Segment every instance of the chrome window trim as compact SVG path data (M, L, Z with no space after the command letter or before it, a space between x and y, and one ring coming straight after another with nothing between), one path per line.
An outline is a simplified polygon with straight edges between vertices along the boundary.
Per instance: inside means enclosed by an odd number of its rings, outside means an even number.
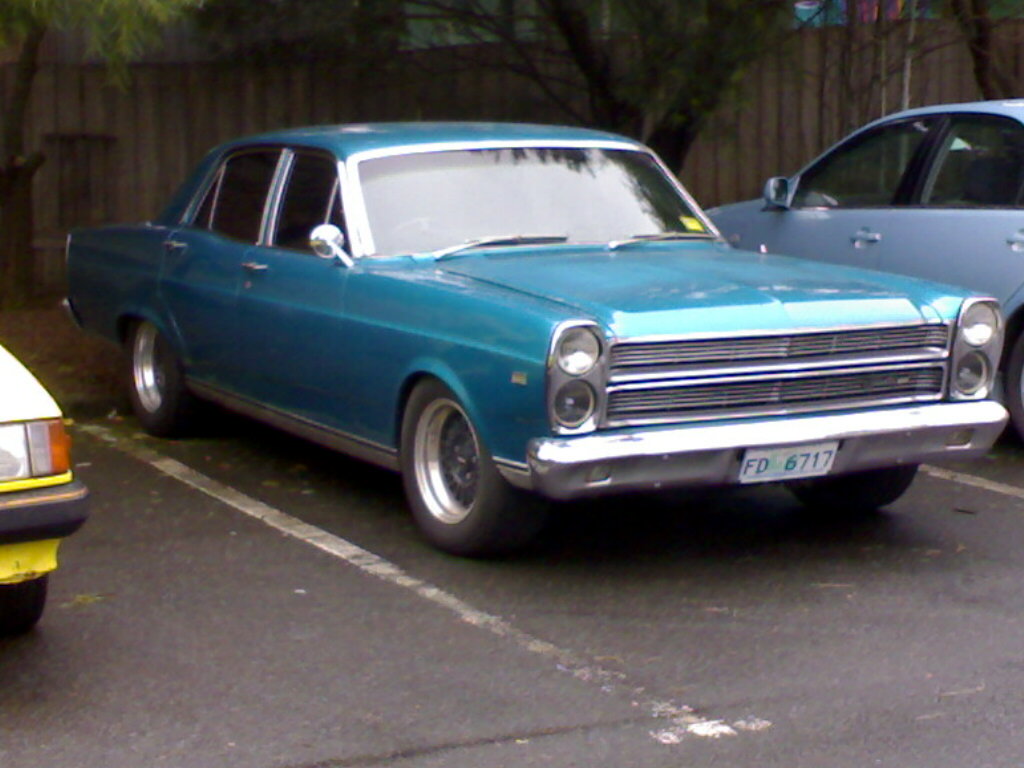
M336 170L335 185L328 202L328 212L341 183L340 172L341 166L333 152L316 147L308 147L300 145L283 147L283 155L276 170L270 198L272 198L268 216L265 220L261 240L259 246L291 251L308 255L308 252L282 247L273 243L289 180L298 155L313 155L333 164ZM342 215L345 216L344 197L342 197Z
M655 164L705 227L710 239L724 242L724 238L711 220L668 167L653 151L642 145L626 140L600 139L583 139L575 140L542 139L538 140L489 140L408 144L364 150L349 155L344 162L351 185L350 197L353 215L349 223L354 257L358 247L358 257L372 257L376 253L363 193L359 167L363 162L386 157L456 151L499 149L603 149L617 151L631 151L646 155L653 160Z
M337 162L341 192L342 203L347 231L346 236L351 256L355 260L369 256L372 252L372 241L367 242L366 235L369 228L362 191L358 183L358 178L350 158L346 160L338 157Z
M277 228L277 223L285 188L294 162L295 153L293 149L286 147L281 152L264 206L264 215L260 231L260 238L256 245L260 247L270 247Z
M194 220L195 213L201 205L212 185L216 183L215 199L211 211L211 216L219 205L224 172L227 164L232 160L243 155L263 152L267 153L278 152L278 158L264 202L257 239L255 242L232 237L209 226L200 228L231 241L253 245L263 245L265 237L269 207L281 169L283 154L288 148L280 145L268 144L257 144L238 148L224 154L217 162L216 168L209 180L205 181L187 206L179 224L188 227L195 227Z
M275 200L279 198L283 166L290 164L291 154L287 147L280 147L277 161L269 189L264 201L258 239L254 245L265 247L271 214L274 209Z
M212 171L199 187L186 207L177 224L179 226L209 230L209 221L205 227L196 227L195 217L205 201L208 193L212 193L214 197L210 213L215 209L220 191L220 184L223 177L224 161L220 160L214 167Z

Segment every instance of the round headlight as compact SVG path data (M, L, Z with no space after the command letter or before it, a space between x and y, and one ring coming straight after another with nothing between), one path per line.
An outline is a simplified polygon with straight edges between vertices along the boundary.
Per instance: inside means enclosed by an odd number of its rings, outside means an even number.
M557 390L554 400L554 408L555 416L559 423L568 428L576 428L582 426L594 413L596 402L596 396L590 385L581 380L575 380L567 383Z
M971 351L957 359L954 376L954 386L961 393L965 395L975 395L987 384L989 377L989 364L987 358L978 351Z
M558 344L557 353L557 363L560 369L565 373L572 376L580 376L590 372L596 364L600 355L600 342L592 331L586 327L573 327L564 332Z
M988 344L997 333L999 326L999 316L993 307L986 303L979 302L971 305L962 316L960 326L960 332L964 340L971 346L979 347Z

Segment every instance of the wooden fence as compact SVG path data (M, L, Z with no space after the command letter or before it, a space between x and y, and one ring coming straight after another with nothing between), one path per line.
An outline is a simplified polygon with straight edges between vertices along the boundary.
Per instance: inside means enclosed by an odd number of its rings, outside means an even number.
M111 87L101 66L50 60L39 73L32 101L30 134L48 158L36 181L36 215L39 285L50 290L63 280L61 250L65 233L72 227L115 221L135 221L153 218L200 156L214 144L231 137L284 126L377 120L458 119L560 121L564 119L517 78L480 67L465 70L442 66L443 52L419 51L400 65L381 70L308 63L279 66L207 61L142 63L135 65L127 88ZM884 51L867 42L856 49L844 28L804 31L753 70L738 96L716 114L690 154L681 174L685 184L706 206L757 195L766 176L792 172L855 125L900 107L906 31L896 27ZM948 26L930 22L918 32L909 91L911 106L977 98L969 60ZM13 75L11 64L0 64L0 103Z

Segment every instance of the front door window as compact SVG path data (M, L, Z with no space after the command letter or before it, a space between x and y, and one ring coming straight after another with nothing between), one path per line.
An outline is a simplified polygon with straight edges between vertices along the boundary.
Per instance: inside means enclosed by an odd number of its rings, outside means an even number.
M894 204L906 173L928 134L936 124L935 118L918 118L887 124L857 135L822 159L801 175L793 206L800 208L868 208L890 206Z

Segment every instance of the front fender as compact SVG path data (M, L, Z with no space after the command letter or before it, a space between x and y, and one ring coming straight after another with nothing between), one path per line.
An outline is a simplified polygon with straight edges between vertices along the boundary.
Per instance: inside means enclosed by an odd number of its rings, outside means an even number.
M438 357L421 356L411 360L402 377L402 384L395 401L395 445L400 445L400 431L406 402L415 385L425 377L432 377L442 382L451 390L465 410L483 443L495 458L520 464L525 462L527 444L530 439L547 434L544 369L542 363L528 364L521 360L512 360L494 352L489 355L478 350L467 352L476 359L477 365L469 367ZM480 357L497 358L488 362Z

